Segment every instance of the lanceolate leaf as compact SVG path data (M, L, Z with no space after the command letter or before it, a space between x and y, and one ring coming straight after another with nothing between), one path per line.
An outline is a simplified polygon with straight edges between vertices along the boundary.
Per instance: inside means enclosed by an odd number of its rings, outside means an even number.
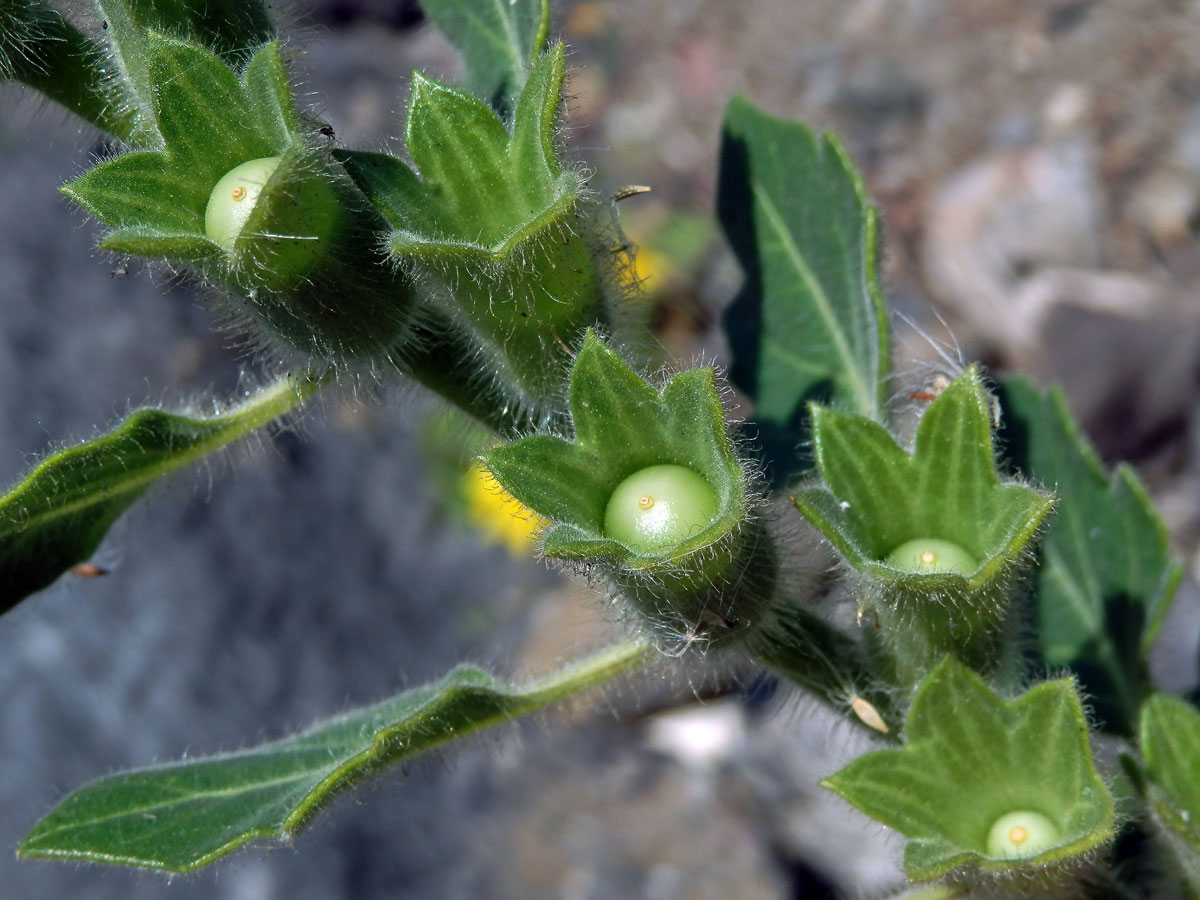
M111 525L155 480L250 433L289 411L319 387L318 382L283 379L219 415L194 417L153 409L136 410L107 435L60 451L46 458L22 481L0 498L0 612L9 609L29 594L48 585L70 566L86 560L95 550Z
M734 358L730 378L756 402L755 419L774 480L780 484L805 468L798 448L806 439L809 426L807 404L815 399L870 418L879 417L887 366L886 311L876 283L876 213L844 149L831 134L816 135L803 124L772 117L742 98L734 98L725 114L717 214L745 273L745 286L726 314L725 324Z
M287 838L299 832L333 796L370 774L496 724L524 715L611 679L640 664L648 654L644 644L632 643L613 646L567 669L519 687L504 685L479 668L461 666L439 681L319 725L302 734L241 752L130 772L100 779L68 796L24 838L17 852L22 856L106 862L177 872L192 871L259 837Z
M913 880L935 879L956 869L974 867L995 873L1022 870L1037 872L1049 864L1091 851L1113 837L1114 803L1092 760L1085 717L1070 678L1038 685L1016 700L1006 701L992 692L977 675L949 656L920 684L907 718L903 749L875 751L858 758L822 783L873 818L903 833L909 840L904 853L904 869Z
M524 84L533 61L546 47L549 25L549 0L421 0L421 6L427 15L460 51L466 64L466 86L469 91L501 112L508 112Z
M1025 381L1013 380L1006 382L1001 400L1005 418L1006 454L1016 467L1060 496L1059 509L1042 542L1042 562L1037 575L1038 638L1047 664L1052 668L1068 666L1078 674L1098 717L1109 730L1132 735L1142 697L1147 688L1145 657L1175 593L1182 570L1170 557L1165 526L1131 467L1120 465L1110 477L1070 416L1062 393L1055 388L1044 394Z

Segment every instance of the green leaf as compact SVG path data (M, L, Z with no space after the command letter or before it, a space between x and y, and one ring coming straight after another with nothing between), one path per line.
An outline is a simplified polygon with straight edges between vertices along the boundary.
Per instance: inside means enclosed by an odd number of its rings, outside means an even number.
M299 832L333 797L368 775L489 727L525 715L611 679L641 664L648 654L644 644L628 643L611 647L564 670L519 687L502 684L481 669L462 665L439 681L318 725L307 732L245 751L119 774L97 780L68 796L30 831L17 850L21 856L113 863L183 873L205 865L256 838L287 839Z
M23 480L0 498L0 612L8 609L33 592L47 586L69 567L86 560L95 551L111 524L159 478L233 442L286 413L320 387L320 382L283 379L219 415L194 417L152 409L136 410L107 435L58 451L45 459Z
M1151 784L1150 799L1155 809L1166 823L1191 845L1193 853L1200 854L1200 713L1190 703L1165 693L1156 692L1142 705L1138 735L1142 755Z
M546 49L550 14L548 0L422 0L421 5L426 14L461 53L465 62L467 89L501 113L508 112L524 85L533 62Z
M132 111L116 102L115 92L105 75L103 50L53 9L38 0L0 0L0 80L12 79L24 83L104 131L122 140L129 140L133 132L134 118Z
M801 123L774 118L739 96L728 105L724 126L718 193L718 215L745 274L745 285L724 317L733 357L731 380L755 401L755 420L773 480L780 485L808 468L800 449L809 439L808 403L818 400L873 419L880 418L886 378L888 336L885 307L876 282L876 213L844 149L832 134L816 135Z
M1121 734L1133 734L1142 697L1149 687L1145 663L1150 646L1168 610L1182 574L1182 567L1170 557L1166 528L1132 468L1121 464L1110 477L1071 417L1061 390L1042 392L1023 380L1013 379L1005 382L1002 399L1005 420L1006 456L1022 473L1056 492L1060 499L1059 510L1042 540L1042 561L1037 573L1038 640L1046 663L1052 668L1070 667L1078 676L1105 728Z
M973 665L985 666L998 649L991 642L1003 629L1010 576L1028 559L1028 547L1053 507L1053 498L1020 483L1001 481L994 464L991 403L974 366L948 386L929 406L919 424L912 454L905 452L882 426L866 417L814 406L814 448L824 485L805 489L794 496L795 504L869 582L884 612L893 611L900 617L892 634L898 640L911 623L926 632L927 647L911 647L910 672L918 672L951 650ZM931 565L926 568L905 557L915 546L919 557L928 552ZM952 565L933 565L943 553Z
M1200 897L1200 712L1187 702L1165 693L1153 693L1141 708L1138 738L1145 768L1144 777L1139 779L1146 799L1158 821L1164 841L1178 861L1182 876L1190 888L1190 897Z
M904 858L905 871L914 881L937 878L958 869L975 868L992 873L1032 873L1097 848L1114 836L1114 803L1093 762L1084 715L1071 678L1038 685L1011 702L995 695L977 675L949 656L921 682L907 717L903 749L875 751L858 758L821 783L868 815L908 837ZM988 839L994 827L1012 813L1031 813L1048 821L1047 841L1028 853L998 854Z

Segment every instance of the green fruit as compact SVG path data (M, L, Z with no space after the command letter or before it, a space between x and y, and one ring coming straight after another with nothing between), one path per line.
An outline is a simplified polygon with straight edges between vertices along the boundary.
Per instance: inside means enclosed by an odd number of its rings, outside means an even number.
M605 531L608 536L624 544L637 553L652 554L668 550L701 531L715 519L720 508L716 492L704 478L684 466L664 464L644 468L629 476L616 487L609 499L605 515Z
M1061 838L1060 830L1049 818L1042 814L1031 810L1018 810L1002 816L992 825L987 838L987 852L990 857L1001 859L1020 859L1033 857L1057 844Z
M905 542L897 547L886 557L885 562L895 568L922 574L953 573L968 576L974 573L979 567L978 561L961 546L945 540L934 538L919 538Z
M211 192L205 212L205 231L208 237L231 253L235 244L254 208L261 192L281 161L281 157L266 157L245 162L232 169L221 178Z

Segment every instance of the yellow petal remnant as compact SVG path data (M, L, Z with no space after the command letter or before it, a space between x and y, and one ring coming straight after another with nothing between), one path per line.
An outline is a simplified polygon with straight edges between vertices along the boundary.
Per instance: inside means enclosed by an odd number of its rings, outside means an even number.
M468 517L489 543L501 543L513 557L527 557L535 551L535 536L547 523L505 491L486 468L474 463L462 478L462 490Z

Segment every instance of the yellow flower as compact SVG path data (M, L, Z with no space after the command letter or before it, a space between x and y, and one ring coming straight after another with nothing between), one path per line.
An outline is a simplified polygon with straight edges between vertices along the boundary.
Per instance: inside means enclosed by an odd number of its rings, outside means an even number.
M500 543L515 557L530 556L536 547L534 537L547 523L505 491L486 468L477 463L471 466L463 476L462 489L468 518L482 533L489 543Z

